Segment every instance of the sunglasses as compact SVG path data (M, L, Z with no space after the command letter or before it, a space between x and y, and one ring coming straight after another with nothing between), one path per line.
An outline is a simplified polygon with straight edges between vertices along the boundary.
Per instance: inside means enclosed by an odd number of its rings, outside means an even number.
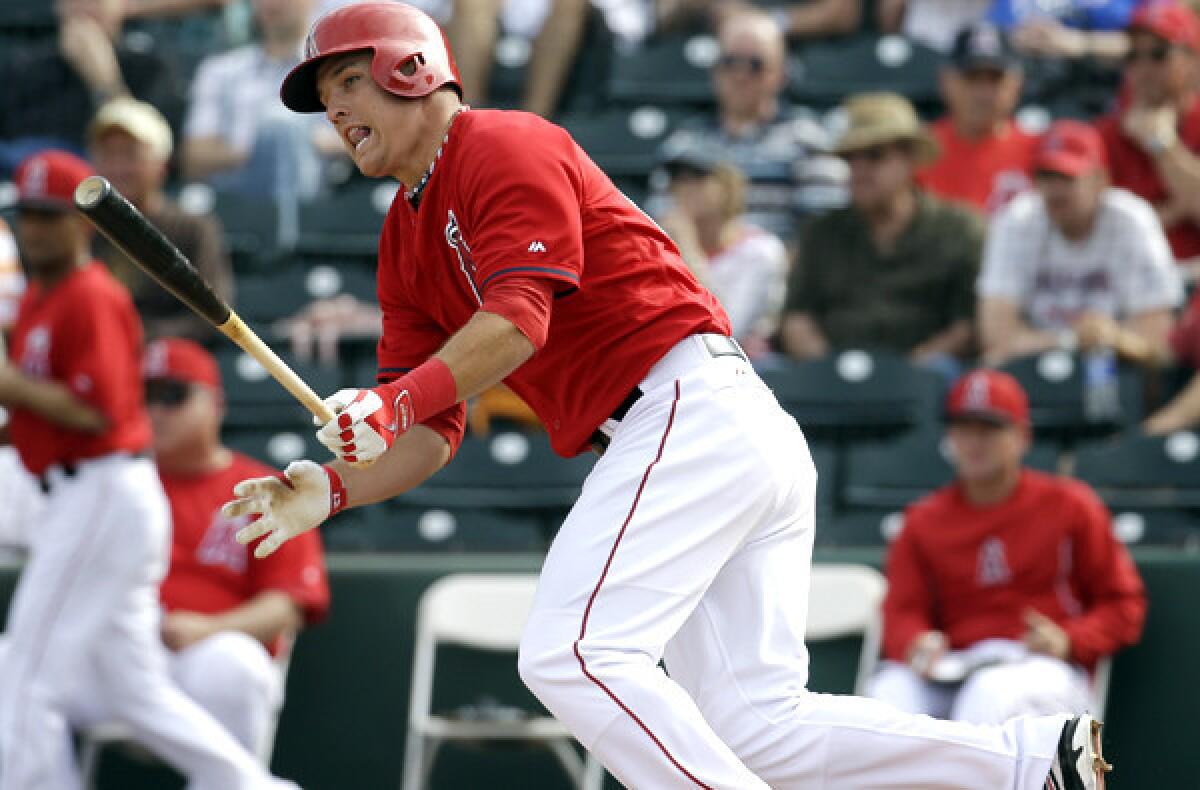
M760 75L765 71L767 63L764 57L757 55L722 54L717 62L718 69L727 70L733 70L737 68L742 68L755 75Z
M144 387L144 396L147 404L156 404L171 407L177 407L187 400L191 393L191 385L187 382L164 378L146 380Z
M1165 62L1174 48L1170 45L1166 44L1161 44L1153 47L1140 49L1134 48L1130 50L1125 59L1126 64L1136 63L1141 60L1148 60L1160 65Z

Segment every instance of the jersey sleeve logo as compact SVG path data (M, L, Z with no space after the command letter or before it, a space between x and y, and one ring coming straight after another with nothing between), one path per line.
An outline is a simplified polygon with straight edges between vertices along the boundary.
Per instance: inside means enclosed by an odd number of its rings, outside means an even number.
M482 305L481 295L475 282L476 268L472 257L470 248L463 235L453 210L447 210L447 223L445 227L445 237L448 245L453 249L458 260L460 269L470 288L478 305Z
M528 246L528 252L533 253L545 253L547 250L543 242L539 240L535 240Z

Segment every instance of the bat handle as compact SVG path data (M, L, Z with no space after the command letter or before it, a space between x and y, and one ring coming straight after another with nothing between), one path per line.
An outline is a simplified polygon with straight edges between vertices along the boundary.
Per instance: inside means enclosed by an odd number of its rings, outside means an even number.
M217 328L262 365L279 383L323 423L327 423L336 416L318 395L244 323L236 313L231 311L228 319Z

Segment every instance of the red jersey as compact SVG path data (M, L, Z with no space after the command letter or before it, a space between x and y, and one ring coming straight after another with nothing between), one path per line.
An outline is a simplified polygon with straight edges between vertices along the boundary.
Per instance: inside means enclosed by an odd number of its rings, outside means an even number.
M107 428L97 435L65 428L24 409L14 409L10 427L11 439L28 471L39 476L52 464L73 462L121 451L135 453L147 450L151 439L151 427L144 407L141 368L142 327L127 290L111 276L103 264L94 262L74 271L49 289L32 280L22 298L12 336L11 358L25 375L55 381L67 387L78 399L99 411L107 420Z
M884 654L902 662L913 639L924 630L943 630L953 648L961 649L987 638L1021 639L1026 630L1022 613L1031 607L1058 623L1070 636L1072 660L1090 668L1098 658L1138 639L1147 607L1143 583L1129 555L1112 533L1109 512L1084 483L1025 469L1017 488L1005 502L981 508L968 503L953 483L909 507L903 529L888 553L887 574L889 587L884 606Z
M380 243L378 294L384 317L384 333L379 345L380 378L386 382L423 362L478 311L491 286L508 278L540 278L555 291L546 343L504 382L540 417L558 454L574 455L587 448L589 438L666 351L687 335L702 332L730 333L729 320L713 296L690 274L669 237L613 185L564 130L532 114L510 111L474 110L461 113L454 122L416 210L399 192L387 217ZM455 415L456 430L462 431L461 408Z
M1012 198L1030 186L1030 174L1038 138L1025 132L1012 122L1007 122L1000 132L980 140L973 140L961 136L949 118L944 118L932 124L930 131L939 144L941 152L937 160L920 171L917 176L918 183L938 196L968 204L988 214L994 213Z
M1110 176L1113 186L1124 188L1142 197L1153 205L1158 206L1165 202L1169 195L1153 161L1140 145L1125 134L1121 126L1122 108L1097 122L1097 128L1105 142ZM1190 221L1185 220L1165 229L1176 260L1184 260L1200 255L1200 226ZM1198 97L1180 120L1177 131L1181 142L1191 152L1200 154L1200 97Z
M170 566L159 593L167 611L182 610L215 615L236 607L267 590L286 592L303 610L309 622L322 618L328 610L330 597L321 541L317 530L310 530L292 538L265 559L253 559L254 543L245 546L236 541L235 534L250 520L246 517L231 519L221 515L220 506L229 499L234 485L245 479L273 475L276 471L236 451L230 464L223 469L194 476L174 476L160 472L160 477L172 511L173 539Z

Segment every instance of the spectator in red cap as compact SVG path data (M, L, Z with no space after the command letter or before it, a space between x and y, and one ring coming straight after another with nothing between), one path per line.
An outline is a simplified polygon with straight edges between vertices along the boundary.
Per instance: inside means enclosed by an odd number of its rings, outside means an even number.
M1166 362L1173 309L1182 302L1182 283L1163 232L1151 206L1135 194L1108 186L1103 143L1097 130L1077 121L1059 121L1045 134L1034 157L1036 190L1020 195L993 219L978 287L983 355L990 364L1060 346L1068 350L1110 347L1129 361L1152 366Z
M292 640L304 624L322 618L330 605L320 533L308 531L263 560L252 559L253 546L238 544L233 536L247 520L225 518L219 511L234 485L242 479L273 474L274 470L221 444L219 436L224 409L220 376L216 360L199 345L187 339L167 338L148 345L143 366L147 407L153 429L155 462L172 512L173 542L170 567L160 590L165 614L161 627L164 644L171 650L170 673L184 691L203 706L252 753L269 754L274 725L283 701L283 681L276 658L286 657Z
M1146 600L1142 582L1125 548L1114 538L1107 509L1084 483L1023 468L1022 459L1030 444L1027 398L1016 380L1000 371L976 370L956 381L947 398L947 434L957 480L909 507L903 529L888 553L883 645L885 661L871 685L871 695L911 712L980 723L998 723L1017 715L1086 710L1089 702L1089 673L1099 659L1137 641L1145 618Z
M1129 24L1130 48L1126 61L1124 79L1127 98L1116 112L1098 122L1108 154L1113 184L1136 193L1153 204L1166 231L1175 257L1193 273L1200 269L1194 259L1200 258L1200 153L1200 100L1196 88L1197 53L1200 49L1200 19L1192 10L1172 0L1142 5Z

